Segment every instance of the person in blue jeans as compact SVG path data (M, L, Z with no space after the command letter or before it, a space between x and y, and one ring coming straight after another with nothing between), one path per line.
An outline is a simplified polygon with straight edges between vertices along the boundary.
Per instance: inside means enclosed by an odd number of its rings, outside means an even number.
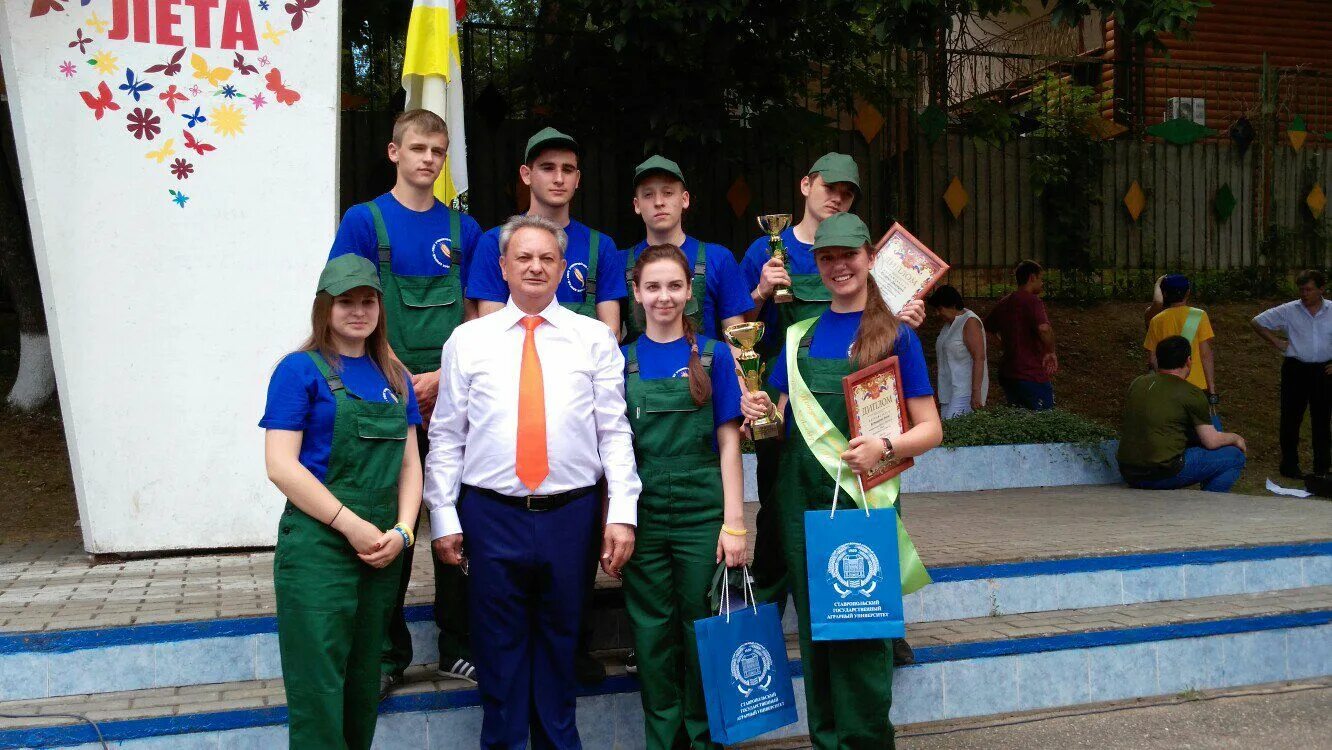
M1192 364L1191 343L1184 336L1169 336L1156 345L1157 371L1137 377L1130 386L1126 400L1118 454L1121 475L1130 486L1141 489L1175 489L1197 485L1204 491L1227 492L1239 478L1246 461L1246 442L1238 434L1219 431L1213 423L1206 394L1187 380Z

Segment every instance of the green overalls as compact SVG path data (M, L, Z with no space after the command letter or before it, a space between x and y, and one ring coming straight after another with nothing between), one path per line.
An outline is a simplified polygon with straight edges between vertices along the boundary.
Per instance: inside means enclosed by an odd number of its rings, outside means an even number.
M804 511L831 509L834 481L808 448L796 425L790 425L776 482L776 497L781 516L782 540L798 617L808 724L813 747L819 750L884 750L894 747L894 732L889 716L892 694L893 660L890 639L811 642L804 523ZM795 355L798 369L816 400L842 434L850 434L841 379L853 371L848 359L820 359L808 355L814 327L802 339Z
M364 204L371 214L375 228L388 336L391 348L411 373L418 374L436 371L440 365L442 347L465 316L461 275L463 264L461 214L449 208L448 249L451 267L444 276L414 276L395 274L391 268L391 241L380 208L373 201ZM434 619L440 628L439 647L444 668L457 658L470 656L467 626L466 580L459 566L445 565L432 556L435 607L441 610ZM398 605L388 630L384 651L382 670L385 674L400 674L411 664L413 643L400 609L413 572L410 562L403 566L398 584ZM418 437L418 447L423 463L429 445L423 430Z
M623 572L626 608L634 633L645 722L646 747L653 750L712 749L698 660L693 621L712 616L707 596L716 561L717 542L724 516L724 498L719 455L713 446L715 431L711 404L696 405L689 393L688 378L640 379L636 343L628 345L626 361L626 399L643 490L639 499L637 535L634 553ZM708 341L699 358L710 375L715 341Z
M372 744L377 718L381 648L396 594L402 555L380 570L361 561L343 535L299 510L289 500L280 520L274 565L279 645L290 720L290 746L293 750L366 749ZM332 445L325 485L344 506L380 529L390 529L398 518L398 484L408 428L405 398L393 403L363 400L346 390L341 379L317 352L309 352L336 401Z
M760 508L755 522L756 532L754 559L751 568L756 598L760 601L776 601L783 610L790 583L781 542L780 522L775 499L775 487L782 455L782 443L777 439L755 441L756 479ZM767 301L777 307L778 329L772 341L777 344L765 353L765 379L770 374L788 328L796 322L821 315L831 305L831 292L824 286L820 274L791 274L793 302L781 304ZM779 393L767 387L769 395L776 404Z
M701 295L706 294L706 244L698 240L698 249L693 270L692 295L685 306L684 315L694 323L694 330L710 338L718 338L720 331L703 331ZM625 278L629 296L627 300L628 313L623 316L627 332L624 342L633 342L643 333L645 324L645 312L641 304L637 303L633 297L633 268L638 258L631 251L627 251Z
M590 318L597 319L596 307L598 262L601 234L595 230L590 230L588 265L588 273L585 283L582 301L576 302L560 302L562 306L576 313Z
M442 348L454 329L465 320L461 277L463 259L462 246L461 214L448 208L450 223L448 242L451 268L444 276L412 276L396 274L391 269L392 249L385 222L378 206L372 201L364 204L370 211L376 232L380 274L386 311L387 335L395 354L413 374L436 371L439 367Z

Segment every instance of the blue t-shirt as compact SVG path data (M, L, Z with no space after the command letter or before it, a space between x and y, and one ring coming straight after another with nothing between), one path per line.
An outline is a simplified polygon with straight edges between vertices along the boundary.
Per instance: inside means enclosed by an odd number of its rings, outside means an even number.
M261 428L304 432L298 460L322 483L325 479L330 458L336 407L335 399L314 362L305 351L290 353L277 365L270 380L265 411L259 424ZM341 378L348 391L363 400L393 402L398 398L390 389L387 381L368 356L340 358ZM407 394L406 416L409 425L420 425L422 421L410 376L405 373Z
M743 315L753 309L753 300L750 293L752 286L746 287L734 257L725 247L707 242L706 247L705 290L693 290L696 295L702 293L702 333L710 337L719 336L718 323L726 318ZM687 236L682 248L691 269L696 265L700 240ZM623 261L626 268L630 268L647 245L645 240L626 251Z
M509 298L509 288L499 269L500 248L498 244L501 227L495 227L485 232L479 240L474 254L475 262L470 272L466 296L471 299L506 303ZM583 303L587 280L591 229L580 222L571 220L564 228L569 241L565 252L566 268L564 276L557 289L556 300L561 303ZM602 232L598 247L598 264L596 278L596 303L617 301L627 296L624 278L623 259L613 239Z
M711 401L715 428L733 420L741 418L739 381L736 376L734 359L728 345L718 342L713 347L713 360L710 370L712 389ZM667 343L658 343L644 335L637 338L637 352L641 379L648 380L672 377L687 377L690 350L687 339L683 337ZM700 354L704 351L709 338L698 334L696 339ZM623 346L622 351L627 358L628 346ZM713 443L716 448L714 433Z
M818 274L818 269L810 245L796 238L793 227L788 227L780 235L789 257L789 273L793 275ZM752 242L740 263L740 270L749 291L757 287L762 275L762 268L771 257L768 236L764 235ZM780 347L782 332L778 329L778 305L769 300L764 303L758 319L765 324L765 333L762 345L769 350Z
M389 192L373 199L382 214L392 248L391 269L396 274L408 276L445 276L451 271L451 261L447 250L451 225L449 208L437 200L427 212L416 212L404 206ZM345 254L354 253L365 257L378 267L378 243L371 212L365 205L357 204L347 210L338 228L329 256L330 260ZM482 232L476 220L464 213L460 222L463 266L460 281L465 289L471 269L475 248Z
M824 359L847 359L861 320L862 312L840 313L828 310L821 314L813 329L814 334L809 351L810 357ZM895 342L892 354L899 358L904 398L934 395L920 340L914 331L904 323L899 323ZM786 364L787 351L784 345L782 351L773 362L768 384L784 393L789 393Z

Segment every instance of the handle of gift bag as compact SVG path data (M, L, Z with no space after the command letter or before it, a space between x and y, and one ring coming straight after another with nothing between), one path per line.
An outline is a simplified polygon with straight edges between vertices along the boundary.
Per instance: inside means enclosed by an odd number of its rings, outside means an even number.
M719 603L719 614L724 614L729 624L731 611L729 596L729 569L721 575L721 597ZM757 615L757 602L750 583L750 574L747 564L741 567L744 584L742 596L745 602Z
M835 482L830 519L834 517L837 509L837 503L840 492L840 483L844 462L839 460L838 465L838 470ZM863 478L857 473L857 481L863 498L865 495L865 491L863 483ZM868 518L870 509L867 500L864 504L864 512Z

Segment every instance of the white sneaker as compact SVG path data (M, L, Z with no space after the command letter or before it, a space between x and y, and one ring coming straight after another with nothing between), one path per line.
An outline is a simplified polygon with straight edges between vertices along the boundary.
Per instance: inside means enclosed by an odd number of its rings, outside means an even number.
M475 666L466 659L458 658L451 666L446 669L442 664L437 667L436 672L437 675L444 678L465 680L473 684L477 683L475 676Z

